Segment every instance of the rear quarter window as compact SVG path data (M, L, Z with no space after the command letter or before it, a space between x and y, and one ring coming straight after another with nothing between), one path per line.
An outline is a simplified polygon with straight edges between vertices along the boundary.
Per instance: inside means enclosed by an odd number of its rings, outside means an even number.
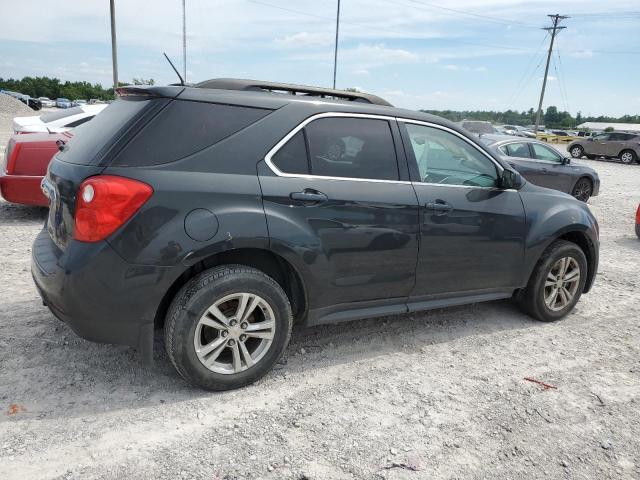
M118 158L114 161L114 165L125 166L140 166L164 164L182 159L215 144L254 123L268 114L273 110L218 104L179 100L175 100L147 124L123 150Z

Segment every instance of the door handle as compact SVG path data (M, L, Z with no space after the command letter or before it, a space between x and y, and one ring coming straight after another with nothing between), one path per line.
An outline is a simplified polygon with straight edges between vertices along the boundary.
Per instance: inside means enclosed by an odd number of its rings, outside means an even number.
M307 203L317 203L326 201L328 198L324 193L313 190L307 189L301 192L293 192L289 195L292 200L300 201Z
M441 200L437 200L435 201L426 203L425 207L430 210L434 210L436 213L436 215L443 215L448 213L452 211L453 207L448 203Z

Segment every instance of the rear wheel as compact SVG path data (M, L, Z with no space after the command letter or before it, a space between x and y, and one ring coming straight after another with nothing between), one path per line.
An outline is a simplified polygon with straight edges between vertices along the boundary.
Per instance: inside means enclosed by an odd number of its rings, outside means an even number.
M590 179L586 177L581 177L576 183L572 191L572 196L581 201L587 202L592 194L593 188L592 183Z
M521 298L521 305L524 311L534 318L541 321L553 321L558 320L570 313L581 296L587 278L587 262L584 253L576 244L559 239L546 249L535 268L531 276L528 284Z
M584 154L584 150L582 146L577 145L572 147L571 146L570 153L573 158L581 158Z
M630 164L635 162L637 161L637 157L636 153L632 150L625 150L623 151L622 151L619 157L622 163L626 164Z
M288 298L277 282L259 270L241 265L226 265L206 271L192 279L178 292L168 312L165 327L165 346L172 363L183 378L194 385L210 390L227 390L241 387L254 382L266 374L281 357L289 341L292 325L292 314Z

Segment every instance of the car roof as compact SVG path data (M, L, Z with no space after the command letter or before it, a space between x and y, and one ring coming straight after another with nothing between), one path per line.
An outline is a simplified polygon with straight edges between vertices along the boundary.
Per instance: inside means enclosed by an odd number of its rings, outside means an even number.
M318 113L325 112L338 112L364 114L404 118L419 121L445 126L471 138L470 133L459 125L438 116L414 110L405 109L392 106L385 101L385 105L337 98L324 98L320 96L288 94L265 90L223 89L204 86L194 86L170 85L168 86L135 86L121 87L117 89L118 95L147 95L186 100L273 109L278 109L287 105L297 104L301 106L306 106ZM334 91L328 88L321 91ZM340 91L342 93L351 93Z

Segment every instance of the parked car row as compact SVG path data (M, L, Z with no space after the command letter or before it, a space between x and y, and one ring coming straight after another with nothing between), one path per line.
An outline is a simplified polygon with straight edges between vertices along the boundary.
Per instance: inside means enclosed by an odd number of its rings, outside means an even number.
M0 93L9 95L15 98L28 106L34 110L40 110L43 106L40 100L21 93L7 90L1 90Z

